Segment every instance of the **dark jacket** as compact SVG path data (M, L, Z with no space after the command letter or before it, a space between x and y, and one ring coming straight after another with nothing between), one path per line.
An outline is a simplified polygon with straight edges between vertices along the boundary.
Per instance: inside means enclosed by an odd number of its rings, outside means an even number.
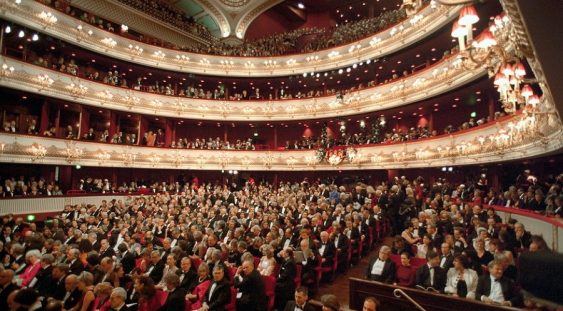
M288 301L284 309L284 311L294 311L296 306L296 305L295 301L291 300L292 301ZM307 303L306 302L302 309L304 311L314 311L316 310L311 304Z
M242 276L242 281L239 277L235 277L234 283L234 287L238 289L238 291L241 295L237 302L237 310L259 311L266 310L266 297L263 283L260 275L257 270L253 270L249 275Z
M176 289L168 294L166 301L164 304L158 311L184 311L185 307L185 296L186 292L181 288L176 288Z
M431 284L430 270L427 263L419 267L416 272L416 284L425 288L431 287L443 293L446 283L447 279L447 272L443 269L438 266L434 268L434 282L435 283Z
M499 280L501 287L502 292L505 300L511 302L513 306L521 306L521 296L517 293L515 285L513 281L503 275ZM489 274L483 274L479 279L477 284L475 300L482 301L483 296L487 296L490 295L491 287L491 278Z
M389 284L393 283L395 278L395 272L396 268L394 263L390 259L386 259L381 275L376 275L372 274L373 266L379 257L376 256L371 259L366 271L366 278L369 280L381 282Z
M227 279L223 277L223 280L217 283L215 288L212 294L210 296L210 291L213 286L213 282L209 287L205 294L204 298L204 302L208 304L210 311L221 311L225 310L225 307L230 303L231 297L231 292L230 285Z

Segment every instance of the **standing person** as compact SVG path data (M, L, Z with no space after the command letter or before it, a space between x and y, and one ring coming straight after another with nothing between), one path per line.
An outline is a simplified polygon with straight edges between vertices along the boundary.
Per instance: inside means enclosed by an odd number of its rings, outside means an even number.
M245 260L237 270L235 276L234 285L240 294L236 304L237 310L256 311L261 311L266 310L266 296L264 290L264 286L260 275L256 269L255 271L253 260Z

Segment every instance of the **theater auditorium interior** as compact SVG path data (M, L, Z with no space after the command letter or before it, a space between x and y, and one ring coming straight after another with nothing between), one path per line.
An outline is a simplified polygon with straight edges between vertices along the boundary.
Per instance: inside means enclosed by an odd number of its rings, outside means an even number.
M553 0L0 0L0 311L200 311L479 310L563 310L563 95L563 1Z

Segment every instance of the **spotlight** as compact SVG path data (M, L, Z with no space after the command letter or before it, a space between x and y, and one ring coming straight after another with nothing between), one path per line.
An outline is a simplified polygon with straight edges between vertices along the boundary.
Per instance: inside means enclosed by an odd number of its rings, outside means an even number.
M448 170L447 169L446 167L442 167L442 171L444 172Z
M19 34L18 32L18 37L21 38L23 38L25 36L25 32L22 30L20 30Z
M38 35L37 34L33 34L32 39L32 41L38 41L39 39Z
M297 4L298 8L302 10L305 9L305 5L304 4L300 2L300 3Z
M343 72L343 69L339 69L338 72L340 74L344 73Z
M8 24L5 29L5 33L7 34L11 33L11 28Z

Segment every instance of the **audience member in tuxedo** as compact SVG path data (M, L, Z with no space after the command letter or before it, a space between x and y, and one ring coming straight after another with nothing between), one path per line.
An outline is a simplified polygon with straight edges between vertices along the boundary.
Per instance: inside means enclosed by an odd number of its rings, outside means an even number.
M213 269L213 281L208 289L205 294L201 311L224 311L226 306L230 303L231 295L230 284L228 280L225 276L225 267L222 266L222 264L216 264Z
M468 267L467 258L463 255L456 255L453 263L453 267L448 270L447 275L447 282L444 290L446 294L450 294L456 297L475 299L475 293L478 280L478 276L476 272Z
M489 270L489 274L482 275L479 279L477 285L475 298L483 302L491 304L499 304L505 306L519 307L521 304L521 296L517 293L515 285L513 281L503 275L503 265L501 262L491 261L488 266Z
M110 302L111 306L110 311L129 311L130 309L126 306L127 293L125 289L121 287L117 287L112 290L110 297Z
M254 269L254 264L252 260L245 260L237 270L234 281L234 285L238 290L237 301L236 305L238 310L259 311L266 310L266 296L264 290L264 285L260 275L257 270Z
M61 300L65 297L66 291L65 281L68 273L69 268L67 264L60 263L55 265L54 266L52 272L53 283L49 286L48 291L50 296L57 300Z
M517 281L518 275L518 271L514 261L514 258L511 252L507 251L502 251L504 252L499 252L494 255L494 260L503 264L503 276L510 279L515 282Z
M110 257L110 258L116 255L114 249L110 247L109 243L107 239L102 239L100 242L100 251L99 249L100 257L103 258Z
M158 311L184 311L185 307L185 291L181 288L179 288L179 276L173 273L169 273L164 276L164 280L168 294L166 301Z
M294 300L290 300L285 304L285 308L277 310L290 311L313 311L316 309L312 305L308 303L309 298L308 295L308 289L305 287L300 287L295 290L294 296Z
M51 296L51 290L54 280L52 276L54 256L48 253L41 256L41 268L35 276L35 280L31 282L30 287L34 287L38 292L42 296Z
M160 254L158 250L153 250L151 253L150 260L150 264L147 268L147 270L144 274L152 278L155 283L158 284L163 277L164 264L161 260Z
M389 284L393 283L395 279L395 264L390 260L389 256L391 252L390 248L384 245L379 249L378 256L371 259L367 267L366 274L366 278L369 280L381 282Z
M65 288L66 292L62 300L65 310L69 310L72 309L79 303L82 293L78 287L78 283L77 276L73 274L69 274L65 279Z
M283 309L287 301L291 300L293 293L295 290L295 284L294 280L296 275L296 264L294 258L293 250L289 247L282 250L279 255L282 259L279 271L276 279L275 294L275 308L279 310Z
M197 284L197 280L198 276L194 268L193 267L191 259L188 257L183 257L181 260L181 270L177 273L179 273L180 283L179 287L183 288L186 292L190 293L194 289Z
M437 253L433 251L429 251L427 254L427 264L421 266L417 269L416 274L416 285L425 288L432 288L439 292L443 292L446 284L447 278L447 272L439 266L440 262L440 258Z
M86 267L86 271L91 272L94 277L94 284L97 284L102 279L104 275L104 271L101 269L100 262L100 258L97 252L95 251L91 251L87 256L86 260L87 264Z
M25 249L24 246L18 243L15 243L11 246L9 254L10 256L9 268L11 268L15 273L17 275L23 272L26 267L25 253Z
M451 250L451 248L450 244L444 242L444 243L441 244L441 249L440 247L441 252L440 259L440 267L445 270L443 271L448 271L453 265L454 256Z
M95 299L92 305L92 310L103 311L108 311L111 306L110 296L113 288L108 282L102 282L104 283L99 283L94 287L94 291Z
M317 266L319 258L316 255L315 251L311 248L309 243L310 239L302 239L300 243L300 251L303 252L304 259L301 263L302 267L302 273L301 277L302 281L302 285L311 286L316 282L316 273L315 269Z
M338 257L337 259L339 264L338 265L338 271L345 271L349 264L347 255L348 251L348 240L346 236L341 232L340 227L340 223L337 221L333 221L332 226L333 229L331 241L333 242L336 249L336 253Z
M340 311L340 304L336 296L332 294L326 294L322 296L321 295L322 310L325 311Z
M526 231L524 225L521 223L515 223L514 226L514 232L516 244L517 249L518 248L527 248L530 246L531 240L531 233L528 231Z
M13 292L20 288L13 282L15 274L13 270L0 268L0 310L10 310L8 306L8 296Z
M94 278L90 272L84 271L77 277L77 288L80 292L80 298L77 304L70 310L83 311L89 311L93 303L94 303L95 297L93 290Z
M401 264L396 267L395 280L396 281L392 284L407 287L413 287L415 283L415 271L410 263L410 256L407 252L403 252L400 256L401 260Z
M113 271L114 267L114 261L112 257L103 257L100 263L100 269L102 273L101 277L97 280L96 279L96 283L103 282L108 282L113 284L112 279L111 281L110 275Z
M145 276L141 276L136 279L134 284L135 290L139 293L138 306L138 311L153 311L157 310L162 307L161 301L157 295L156 296L157 291L153 281L150 277Z
M121 259L120 262L123 266L125 273L127 274L131 273L131 272L135 266L135 262L136 258L135 254L130 251L125 243L121 243L118 247L118 250L120 254ZM160 260L160 255L158 255L159 257L158 259Z
M197 282L195 287L191 293L187 293L185 298L192 303L192 309L196 309L200 307L203 302L204 296L211 283L209 276L209 266L204 262L199 265L198 270L198 275Z
M18 311L22 310L31 311L36 311L43 310L43 309L38 293L34 289L30 288L26 288L19 290L14 298L14 302L19 306Z
M370 297L365 298L363 305L363 311L377 311L377 309L379 305L379 301L375 298L370 296Z
M78 249L76 248L72 248L67 251L67 262L69 265L69 274L79 275L84 269L84 266L79 257L80 253Z
M327 267L332 266L334 258L336 254L336 250L334 245L335 244L330 241L328 232L324 231L323 230L320 234L320 242L318 248L318 252L321 257L322 265L322 266Z

